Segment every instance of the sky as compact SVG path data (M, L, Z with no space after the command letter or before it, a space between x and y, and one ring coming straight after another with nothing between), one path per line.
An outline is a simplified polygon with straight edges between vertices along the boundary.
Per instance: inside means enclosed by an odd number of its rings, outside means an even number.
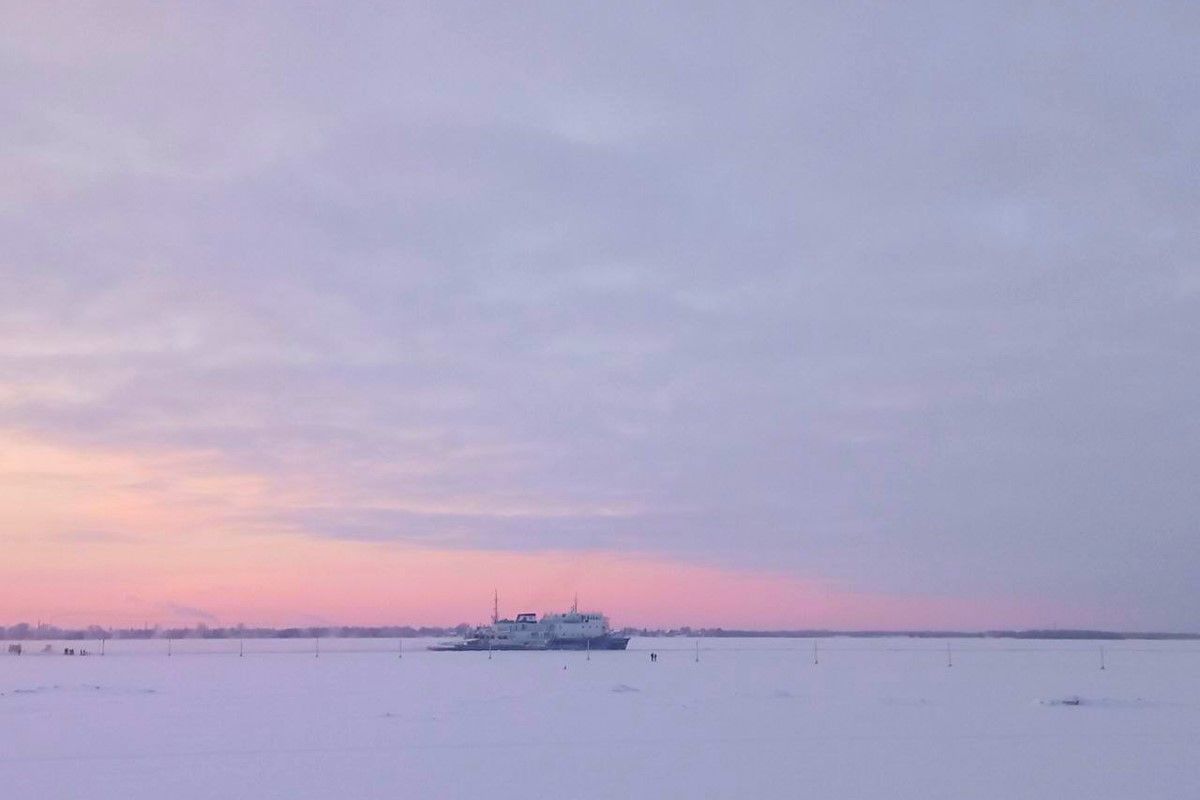
M619 625L886 628L1092 627L1200 630L1200 9L1185 3L505 3L28 3L0 0L0 624L448 624L486 620L495 588L504 612L563 609L575 596Z

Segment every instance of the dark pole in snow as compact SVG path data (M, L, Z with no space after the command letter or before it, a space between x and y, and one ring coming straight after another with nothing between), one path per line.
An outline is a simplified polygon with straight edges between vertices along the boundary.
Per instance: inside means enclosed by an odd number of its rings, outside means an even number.
M813 642L813 664L818 666L819 662L818 645L818 640L814 639Z
M1100 668L1102 671L1105 670L1105 658L1104 649L1102 645L1100 648Z
M952 656L950 644L948 641L946 646L947 654L947 667L952 667Z
M172 639L168 637L168 651L167 655L170 656L172 655Z

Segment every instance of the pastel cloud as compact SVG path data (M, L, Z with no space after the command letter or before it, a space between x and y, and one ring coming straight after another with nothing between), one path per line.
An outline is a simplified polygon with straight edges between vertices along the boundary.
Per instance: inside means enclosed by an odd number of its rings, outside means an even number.
M784 9L757 15L735 6L646 8L632 21L620 7L348 9L132 5L62 9L21 3L0 24L0 241L0 536L6 544L0 580L50 604L39 588L62 576L85 610L126 613L88 587L117 575L146 584L145 600L283 620L305 597L295 576L274 572L275 600L239 591L241 554L269 546L354 570L362 553L422 552L426 568L479 554L473 573L444 584L466 597L507 557L554 571L555 559L646 564L645 586L675 586L666 563L725 592L706 615L747 606L745 574L779 587L780 607L826 608L829 620L954 621L954 607L999 624L1049 615L1183 629L1200 613L1196 498L1200 257L1193 147L1200 131L1192 11L939 8L936 26L905 9ZM642 587L641 619L673 601ZM246 601L240 611L203 588L210 584ZM170 590L198 569L193 598Z

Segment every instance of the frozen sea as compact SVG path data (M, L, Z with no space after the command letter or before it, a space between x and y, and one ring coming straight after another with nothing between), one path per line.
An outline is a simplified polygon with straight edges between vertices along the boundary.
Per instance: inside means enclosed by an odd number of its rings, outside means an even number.
M319 658L312 640L247 640L242 658L236 640L176 641L168 657L166 641L108 642L105 656L0 655L0 798L57 798L192 799L199 798L884 798L890 799L1200 797L1200 642L1106 642L1100 670L1100 642L1069 641L953 640L947 666L947 641L923 639L821 639L815 665L811 639L701 639L672 639L635 639L625 653L441 653L424 651L427 640L367 640L321 640Z

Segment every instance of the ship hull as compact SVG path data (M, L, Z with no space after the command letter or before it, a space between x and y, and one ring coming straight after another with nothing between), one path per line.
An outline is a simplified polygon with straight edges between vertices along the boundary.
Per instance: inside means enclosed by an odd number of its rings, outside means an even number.
M487 651L522 651L546 649L523 644L504 644L493 642L489 644L487 641L470 640L460 642L444 643L430 646L428 650L440 652L453 652L468 651L472 652Z
M555 639L535 645L531 644L503 644L483 639L473 639L465 641L432 645L428 649L432 651L443 652L516 651L567 650L581 651L588 650L625 650L630 640L629 637L614 636L605 636L588 639Z
M548 650L625 650L630 640L629 637L613 636L605 636L588 639L563 639L551 640L547 646Z

